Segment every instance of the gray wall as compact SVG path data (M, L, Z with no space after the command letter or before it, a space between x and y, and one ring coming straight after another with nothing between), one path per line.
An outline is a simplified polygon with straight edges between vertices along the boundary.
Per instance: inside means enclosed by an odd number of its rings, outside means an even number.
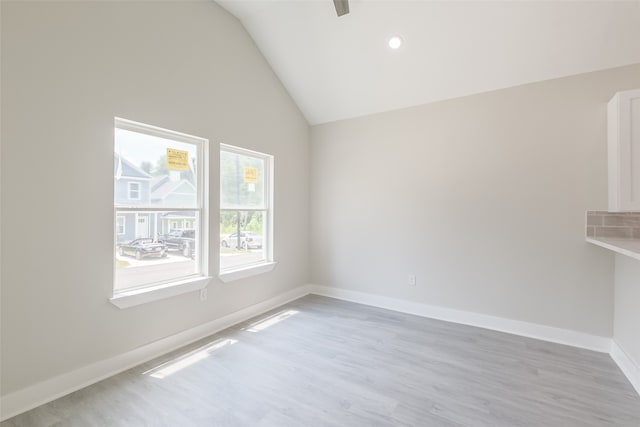
M584 242L585 209L607 209L607 188L606 104L615 91L640 87L640 64L528 85L312 127L311 241L312 279L315 283L546 325L610 337L613 331L613 257ZM415 288L407 284L409 273L418 276Z
M308 210L309 126L239 22L213 2L2 2L2 166L2 295L1 318L3 395L37 382L113 356L215 319L308 282ZM201 303L196 292L120 311L109 302L113 277L113 135L114 115L211 139L211 263L217 269L218 142L223 142L275 155L275 255L278 265L272 273L228 284L214 280L209 289L209 299ZM86 236L91 236L90 248L86 246Z
M614 332L613 337L616 342L630 358L634 361L636 366L640 366L640 261L621 255L616 255L615 266L615 309Z

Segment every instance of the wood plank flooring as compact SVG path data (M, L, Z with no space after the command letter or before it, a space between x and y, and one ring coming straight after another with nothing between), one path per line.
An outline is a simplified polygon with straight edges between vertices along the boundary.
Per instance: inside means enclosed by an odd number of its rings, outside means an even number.
M428 319L323 297L309 295L250 321L1 423L1 427L30 426L170 426L174 427L205 426L311 427L320 426L474 426L556 426L560 427L619 426L640 427L640 398L608 355L477 328Z

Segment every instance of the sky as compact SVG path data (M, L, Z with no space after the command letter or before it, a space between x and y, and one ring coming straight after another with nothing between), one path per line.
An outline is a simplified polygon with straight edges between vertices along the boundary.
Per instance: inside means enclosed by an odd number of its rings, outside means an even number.
M151 162L155 167L156 161L166 154L166 148L172 148L189 152L189 159L196 158L197 150L196 145L171 140L117 128L115 130L115 140L114 151L133 163L138 166L144 161Z

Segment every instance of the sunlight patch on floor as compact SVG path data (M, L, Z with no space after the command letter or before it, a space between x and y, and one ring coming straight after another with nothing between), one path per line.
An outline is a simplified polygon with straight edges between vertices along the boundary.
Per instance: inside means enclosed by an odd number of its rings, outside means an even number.
M162 364L143 373L143 375L147 375L156 378L162 379L167 377L210 356L213 353L221 348L235 344L238 340L230 339L219 339L210 343Z
M294 315L300 312L296 310L286 310L275 314L251 324L246 328L242 329L251 332L259 332L287 319Z

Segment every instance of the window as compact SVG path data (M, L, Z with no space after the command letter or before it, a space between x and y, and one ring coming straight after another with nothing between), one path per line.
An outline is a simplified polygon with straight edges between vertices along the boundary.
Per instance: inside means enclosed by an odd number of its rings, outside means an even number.
M132 200L140 200L140 183L138 182L129 182L128 185L128 198Z
M169 287L194 283L202 284L207 274L206 235L206 213L207 140L122 119L115 120L114 167L115 266L113 299L165 289ZM172 233L174 226L188 219L193 226L189 233Z
M120 235L126 234L126 230L125 226L126 222L125 216L117 216L116 219L116 232L119 236Z
M220 158L220 271L223 281L225 273L253 268L272 264L273 235L272 230L272 184L273 156L226 145L221 145Z

